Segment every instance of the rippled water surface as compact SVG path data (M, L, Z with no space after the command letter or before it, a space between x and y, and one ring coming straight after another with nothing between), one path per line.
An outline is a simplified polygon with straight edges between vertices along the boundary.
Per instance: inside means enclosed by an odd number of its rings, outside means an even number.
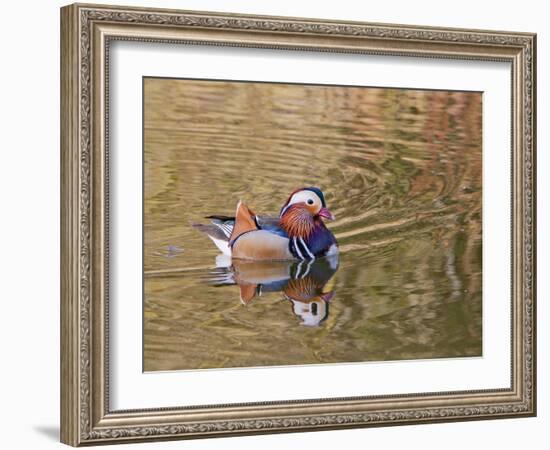
M145 78L144 85L144 367L145 371L432 358L481 355L481 171L481 93ZM214 244L190 224L207 222L204 216L215 214L232 215L240 198L257 213L276 214L294 189L312 185L321 187L337 220L328 224L340 243L340 257L308 263L252 263L222 261ZM250 294L245 303L240 300L242 290Z

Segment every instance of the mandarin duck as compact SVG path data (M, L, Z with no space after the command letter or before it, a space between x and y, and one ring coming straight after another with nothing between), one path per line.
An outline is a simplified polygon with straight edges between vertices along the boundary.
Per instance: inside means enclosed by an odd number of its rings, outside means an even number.
M194 224L193 226L207 234L222 253L233 258L259 260L311 260L338 253L338 244L332 232L325 226L323 219L333 220L335 216L327 209L324 195L318 187L305 187L292 192L281 209L278 217L264 216L257 215L240 201L237 206L235 216L208 216L212 224Z

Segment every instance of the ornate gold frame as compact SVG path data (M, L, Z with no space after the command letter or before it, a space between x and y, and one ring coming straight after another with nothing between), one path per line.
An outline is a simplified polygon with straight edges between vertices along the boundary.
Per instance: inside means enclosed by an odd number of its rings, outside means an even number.
M74 446L120 442L283 432L510 417L533 416L536 410L535 321L535 136L536 38L535 34L286 18L74 4L61 9L61 421L61 441ZM223 406L146 410L110 411L108 390L108 270L107 265L108 187L108 112L107 108L109 42L114 40L128 40L373 54L507 61L512 65L512 311L512 385L507 389L300 401L260 403Z

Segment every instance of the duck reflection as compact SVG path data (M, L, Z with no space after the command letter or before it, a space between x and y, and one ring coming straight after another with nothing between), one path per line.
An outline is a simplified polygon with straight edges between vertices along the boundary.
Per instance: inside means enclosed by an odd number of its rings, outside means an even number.
M284 298L290 302L292 311L301 321L301 325L314 327L320 325L329 316L329 304L334 295L334 276L338 269L339 262L338 255L331 256L310 261L271 261L231 260L229 265L222 267L218 267L210 281L217 285L239 285L240 299L243 304L248 305L264 293L282 292Z

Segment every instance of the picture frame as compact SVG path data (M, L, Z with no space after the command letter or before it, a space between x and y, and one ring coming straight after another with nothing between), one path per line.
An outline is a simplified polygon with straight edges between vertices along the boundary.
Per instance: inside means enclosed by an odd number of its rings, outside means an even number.
M77 4L61 8L61 441L72 446L286 432L532 416L536 414L536 35L529 33L442 28L216 13ZM360 395L324 398L245 401L226 404L124 409L112 409L110 334L110 284L114 281L109 263L112 246L109 233L111 172L109 143L110 129L109 113L111 45L118 41L152 43L164 45L204 45L225 48L236 48L417 58L418 63L429 60L458 60L473 64L477 61L506 62L511 66L511 108L510 131L511 184L510 227L511 260L510 307L510 385L506 387L382 395Z

